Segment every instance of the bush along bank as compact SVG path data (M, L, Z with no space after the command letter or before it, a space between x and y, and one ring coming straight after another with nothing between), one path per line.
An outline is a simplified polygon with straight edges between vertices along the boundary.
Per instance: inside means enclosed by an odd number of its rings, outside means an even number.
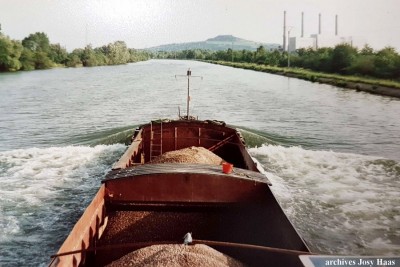
M1 33L1 24L0 26L0 72L13 72L23 70L25 71L43 69L48 69L58 67L85 67L109 65L115 65L131 63L146 60L150 58L150 54L145 51L128 48L124 41L117 41L101 47L93 48L89 44L83 49L79 48L74 50L69 54L64 47L59 44L51 44L47 35L42 32L37 32L28 36L21 41L11 39L7 36Z
M221 65L263 72L301 79L313 82L328 84L339 87L357 90L374 94L395 97L400 98L400 83L395 81L361 77L322 73L298 68L291 68L279 67L249 63L245 63L222 61L214 61L210 60L204 62Z

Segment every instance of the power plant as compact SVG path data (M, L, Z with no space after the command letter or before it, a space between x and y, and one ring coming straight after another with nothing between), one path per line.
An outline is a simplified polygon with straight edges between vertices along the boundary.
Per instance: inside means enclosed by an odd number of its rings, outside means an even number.
M284 11L283 31L283 44L282 49L283 51L292 52L298 49L303 48L309 48L316 49L324 47L333 47L339 44L348 44L352 46L361 47L367 43L365 41L358 38L356 40L353 36L343 37L338 36L338 15L335 15L335 35L322 34L322 16L320 12L318 15L318 34L311 34L310 37L304 37L304 12L301 13L301 37L291 37L290 34L292 27L288 26L286 21L288 12Z

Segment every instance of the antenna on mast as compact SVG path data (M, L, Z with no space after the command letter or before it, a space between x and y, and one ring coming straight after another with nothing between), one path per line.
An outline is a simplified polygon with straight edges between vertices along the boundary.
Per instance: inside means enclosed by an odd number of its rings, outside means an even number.
M188 84L187 91L187 112L186 119L189 120L190 120L189 109L190 111L190 79L191 77L195 78L199 78L203 79L203 77L201 76L193 76L192 77L190 68L189 68L186 75L175 75L175 79L177 77L187 77Z

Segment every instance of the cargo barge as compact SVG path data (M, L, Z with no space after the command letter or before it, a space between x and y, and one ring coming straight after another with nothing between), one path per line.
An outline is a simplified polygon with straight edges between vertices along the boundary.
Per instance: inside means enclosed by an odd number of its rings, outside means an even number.
M246 266L303 266L298 256L311 254L309 249L281 208L270 188L271 184L247 150L240 132L222 122L209 120L201 121L189 115L189 82L191 74L190 68L187 73L188 85L187 115L176 120L157 120L141 126L132 134L131 142L126 151L105 177L97 193L56 254L52 255L49 266Z
M157 244L181 244L186 233L191 233L193 241L188 246L195 244L205 244L249 266L303 266L297 255L309 254L309 249L283 211L270 189L271 184L248 153L243 139L238 131L222 122L180 119L152 122L142 126L136 130L126 151L104 179L96 195L59 250L53 257L50 266L105 266L133 251ZM213 164L196 161L196 152L191 156L184 156L184 160L159 162L161 156L184 150L198 152L200 148L211 152L223 161Z

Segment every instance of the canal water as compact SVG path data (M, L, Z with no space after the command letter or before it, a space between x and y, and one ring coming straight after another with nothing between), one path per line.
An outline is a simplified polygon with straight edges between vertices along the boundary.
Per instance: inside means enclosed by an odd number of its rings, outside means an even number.
M152 60L128 65L85 68L73 68L0 74L0 266L46 266L50 255L55 253L96 192L104 175L125 150L124 142L135 127L152 119L177 117L179 106L181 114L186 114L187 79L178 75L184 75L190 67L194 76L191 80L191 114L203 119L223 120L241 130L249 146L249 151L262 165L273 184L271 188L288 216L313 252L344 255L400 255L400 100L394 98L378 96L275 75L191 61Z

